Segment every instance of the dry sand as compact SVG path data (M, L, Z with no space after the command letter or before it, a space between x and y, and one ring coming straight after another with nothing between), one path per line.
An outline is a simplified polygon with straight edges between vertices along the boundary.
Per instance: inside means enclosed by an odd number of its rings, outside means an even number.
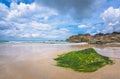
M35 43L33 44L28 43L30 44L0 44L0 79L120 79L120 47L114 47L96 48L94 47L99 53L106 56L111 57L112 60L114 60L115 64L111 65L108 65L102 68L95 72L89 73L84 73L73 71L73 70L60 67L55 66L56 62L53 59L57 57L57 55L73 50L78 50L90 47L90 45L78 45L80 44L74 45L67 45L63 44L59 45L49 44L39 44Z

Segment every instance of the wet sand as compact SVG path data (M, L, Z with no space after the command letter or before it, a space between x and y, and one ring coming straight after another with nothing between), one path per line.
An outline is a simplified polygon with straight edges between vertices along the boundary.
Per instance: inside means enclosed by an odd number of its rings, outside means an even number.
M98 48L94 47L96 51L102 55L110 57L113 61L114 59L115 64L111 65L108 65L102 68L95 72L89 73L85 73L73 71L73 70L60 67L55 66L56 64L56 63L53 59L57 57L57 55L73 50L79 50L91 47L90 45L84 44L81 45L77 44L56 44L44 44L30 43L28 44L0 44L0 79L120 79L120 58L120 47L110 47Z

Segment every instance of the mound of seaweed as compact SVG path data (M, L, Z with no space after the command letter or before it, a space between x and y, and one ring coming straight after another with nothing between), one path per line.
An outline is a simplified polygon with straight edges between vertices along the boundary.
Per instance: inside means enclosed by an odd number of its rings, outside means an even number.
M59 57L54 59L57 61L57 66L68 68L70 68L76 71L83 72L93 72L106 65L114 63L111 61L113 60L111 60L107 57L99 55L93 48L90 48L86 49L78 51L73 51L57 56Z

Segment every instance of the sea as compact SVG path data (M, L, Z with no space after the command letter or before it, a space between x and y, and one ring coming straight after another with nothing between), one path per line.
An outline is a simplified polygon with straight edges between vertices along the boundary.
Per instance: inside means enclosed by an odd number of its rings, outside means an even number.
M77 43L68 42L64 40L13 40L7 41L9 40L5 41L7 40L3 41L4 40L0 41L0 44L35 44L48 45L64 45L62 44L67 45L80 45L89 44L85 42Z
M37 43L50 44L64 44L69 43L71 42L67 42L63 40L13 40L7 41L9 40L5 41L7 40L3 40L1 41L0 42L1 43Z

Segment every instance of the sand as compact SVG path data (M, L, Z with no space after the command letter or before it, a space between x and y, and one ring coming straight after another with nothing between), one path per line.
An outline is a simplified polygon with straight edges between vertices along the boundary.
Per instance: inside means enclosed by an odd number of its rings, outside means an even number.
M120 47L110 47L98 48L94 47L96 51L102 55L110 57L113 61L114 59L115 64L111 65L108 65L102 68L95 72L89 73L85 73L73 71L73 70L60 67L58 67L57 68L56 63L53 59L57 57L57 55L73 50L79 50L83 49L88 48L91 46L86 44L79 45L81 44L48 44L32 43L28 43L24 44L20 43L21 44L0 44L0 79L120 79L120 67Z

